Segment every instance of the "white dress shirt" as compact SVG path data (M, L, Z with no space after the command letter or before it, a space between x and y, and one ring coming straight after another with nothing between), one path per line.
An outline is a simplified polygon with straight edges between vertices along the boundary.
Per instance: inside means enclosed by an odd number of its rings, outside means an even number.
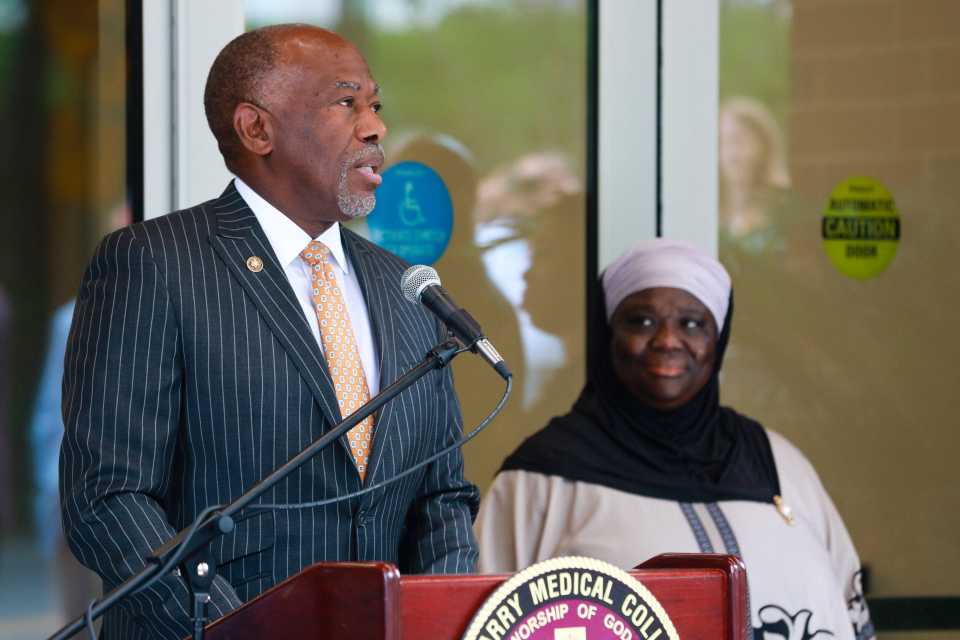
M313 239L294 222L255 192L239 178L235 178L235 187L253 212L264 231L299 301L306 319L320 348L324 350L312 289L309 266L299 255L312 240L321 242L329 248L332 259L331 264L345 302L371 398L379 392L379 363L375 340L372 333L369 315L358 280L342 246L339 223L335 223L321 235Z

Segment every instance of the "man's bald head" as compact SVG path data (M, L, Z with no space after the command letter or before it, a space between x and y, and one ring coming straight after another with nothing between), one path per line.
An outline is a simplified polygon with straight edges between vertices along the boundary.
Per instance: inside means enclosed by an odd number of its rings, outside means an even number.
M206 115L228 168L248 186L315 238L333 224L371 211L375 190L383 181L377 172L383 164L381 141L386 135L386 127L378 115L381 108L379 89L361 52L348 41L334 32L306 25L279 25L248 32L226 46L215 61L209 75L205 95Z
M295 80L300 70L289 63L284 54L284 43L305 37L324 41L332 46L352 46L347 40L330 31L306 24L284 24L264 27L244 33L233 40L219 53L210 70L204 91L204 106L207 119L228 169L236 174L238 158L244 148L234 128L234 114L238 105L247 102L269 111L276 107L286 96L290 82Z

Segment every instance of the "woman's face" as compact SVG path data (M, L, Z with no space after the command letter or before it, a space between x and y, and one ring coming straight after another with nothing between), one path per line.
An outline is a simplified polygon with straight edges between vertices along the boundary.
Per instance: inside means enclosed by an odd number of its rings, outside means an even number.
M662 410L674 409L688 402L702 389L710 377L716 356L717 326L712 314L695 296L681 289L660 287L647 289L629 296L618 306L611 320L613 365L617 376L632 395L649 406Z
M719 162L721 177L727 187L740 186L754 187L761 179L760 173L766 161L766 150L763 140L754 129L732 114L726 113L721 116L719 126Z

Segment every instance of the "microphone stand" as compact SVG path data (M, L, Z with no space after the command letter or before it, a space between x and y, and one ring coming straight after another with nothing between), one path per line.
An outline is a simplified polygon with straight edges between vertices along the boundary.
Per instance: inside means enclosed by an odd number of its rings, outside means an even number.
M208 546L213 540L233 530L234 524L232 517L359 423L431 371L445 367L464 347L456 339L449 339L427 351L422 362L394 382L354 413L339 423L329 432L304 449L223 509L202 521L202 517L148 555L146 566L90 606L90 621L101 615L124 598L135 592L162 571L168 569L170 561L176 557L181 576L185 578L191 594L191 618L194 624L193 639L199 640L203 638L210 598L209 589L216 575L216 566ZM66 640L84 628L88 615L77 617L48 640Z

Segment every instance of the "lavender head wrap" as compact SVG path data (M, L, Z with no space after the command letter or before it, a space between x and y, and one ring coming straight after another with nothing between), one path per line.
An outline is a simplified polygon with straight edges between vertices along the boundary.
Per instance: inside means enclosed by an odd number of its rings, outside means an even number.
M716 320L718 333L722 331L731 293L731 279L723 265L702 247L690 241L659 238L655 238L639 242L631 246L613 261L606 270L603 279L608 324L619 304L632 294L654 287L668 287L682 289L692 294L706 306Z
M604 275L607 310L598 305L589 306L592 352L588 360L586 385L569 413L552 419L547 426L528 438L504 463L501 471L522 470L591 483L642 496L687 503L729 500L752 500L773 505L781 493L775 460L766 431L759 423L720 404L719 376L732 326L731 287L729 275L718 262L703 249L689 242L658 239L638 243L617 258ZM675 409L660 410L645 404L627 390L613 365L612 330L608 320L619 304L632 293L656 286L680 288L699 298L723 328L718 332L711 376L693 398Z

